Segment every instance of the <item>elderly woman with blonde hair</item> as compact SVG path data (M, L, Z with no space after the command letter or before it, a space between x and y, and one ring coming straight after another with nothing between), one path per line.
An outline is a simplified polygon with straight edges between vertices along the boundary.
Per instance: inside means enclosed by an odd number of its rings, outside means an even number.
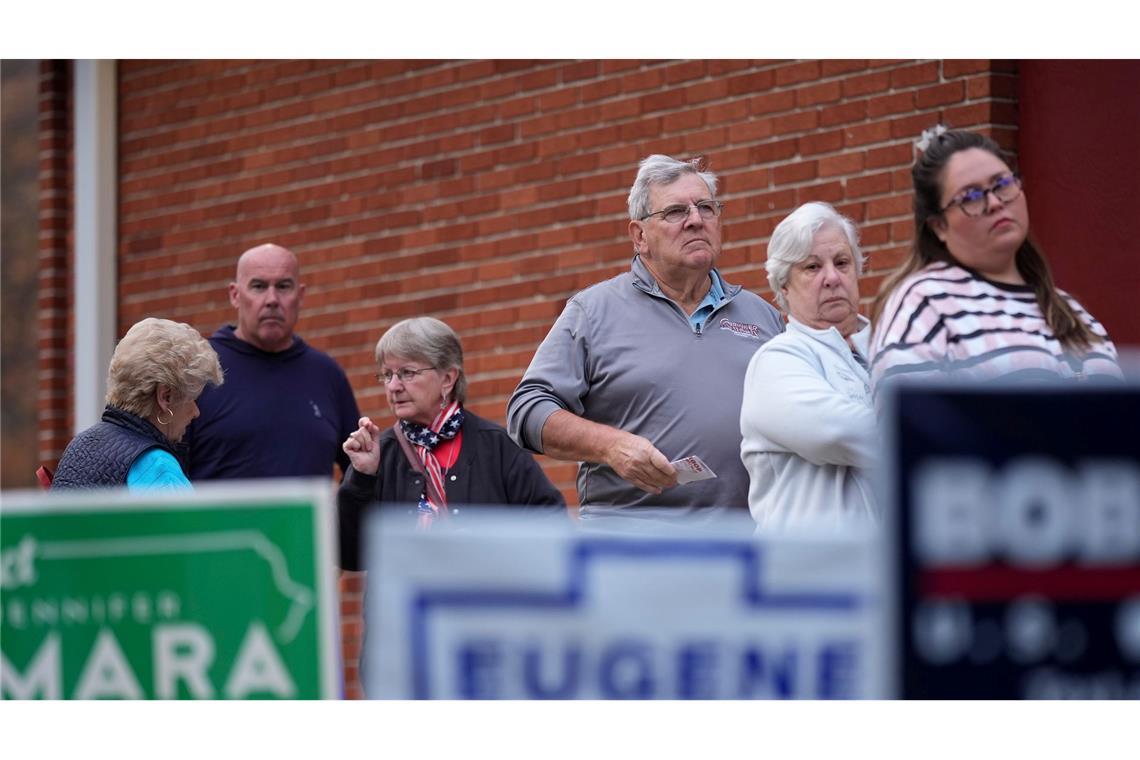
M199 415L196 401L207 383L221 385L224 376L216 353L199 332L189 325L159 318L147 318L133 325L115 348L108 374L107 403L100 422L75 436L64 451L52 482L52 489L126 486L131 489L164 488L187 488L191 485L176 454L176 447L190 422Z
M779 307L788 314L788 329L757 349L746 372L740 422L742 437L741 458L750 476L749 505L753 517L762 527L804 522L834 524L873 520L878 515L866 470L876 451L875 421L867 365L870 322L859 314L859 279L864 264L855 224L828 204L814 201L801 206L777 225L769 244L766 267Z

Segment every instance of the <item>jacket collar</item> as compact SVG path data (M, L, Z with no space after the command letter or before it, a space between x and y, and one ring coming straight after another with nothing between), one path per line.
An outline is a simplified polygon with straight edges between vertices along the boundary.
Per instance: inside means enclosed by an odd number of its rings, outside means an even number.
M787 330L797 332L813 337L837 350L849 350L845 339L833 325L821 330L805 325L789 315ZM851 341L866 359L868 354L871 329L871 322L862 315L857 315L859 328L851 335Z
M631 262L631 270L634 286L645 292L656 296L665 297L656 280L642 260L640 254L635 254ZM724 279L717 268L713 267L710 271L710 275L718 280L724 292L724 300L730 300L740 292L743 286L731 284Z

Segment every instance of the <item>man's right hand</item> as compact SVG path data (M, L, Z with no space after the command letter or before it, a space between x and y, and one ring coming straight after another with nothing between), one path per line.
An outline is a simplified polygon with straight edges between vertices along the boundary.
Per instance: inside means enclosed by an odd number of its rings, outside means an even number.
M378 472L380 459L380 448L379 444L380 428L368 417L360 417L358 429L349 435L341 447L349 457L352 467L358 472L369 475L374 475Z
M639 435L585 419L565 410L558 410L548 417L542 429L542 446L544 454L560 460L596 462L607 465L626 481L647 492L657 494L677 484L677 472L666 457L647 439Z
M677 484L677 472L666 457L647 439L641 436L623 431L617 431L619 435L607 453L605 461L617 474L643 491L656 494Z

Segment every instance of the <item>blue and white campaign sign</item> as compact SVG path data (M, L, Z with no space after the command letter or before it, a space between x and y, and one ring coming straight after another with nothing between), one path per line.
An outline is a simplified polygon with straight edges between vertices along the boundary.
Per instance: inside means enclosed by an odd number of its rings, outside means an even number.
M990 383L982 385L903 385L888 399L890 460L887 532L892 542L895 633L901 658L898 681L903 698L1036 699L1140 699L1140 384L1099 387L1075 385L1007 386Z
M366 695L373 698L492 699L656 699L875 698L886 696L878 545L872 534L825 535L798 533L760 539L708 532L664 535L604 534L579 530L569 521L530 520L516 512L471 513L463 526L419 533L399 511L378 514L369 525L370 557L363 670Z

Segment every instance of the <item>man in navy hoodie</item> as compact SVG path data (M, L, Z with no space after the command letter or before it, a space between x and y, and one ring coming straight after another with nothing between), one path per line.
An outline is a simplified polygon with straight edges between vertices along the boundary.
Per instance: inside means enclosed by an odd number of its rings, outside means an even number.
M294 331L304 294L296 256L287 249L269 242L245 251L238 260L235 281L229 284L230 301L238 313L237 326L221 326L209 340L221 360L227 382L215 389L207 389L198 400L200 415L186 433L190 480L273 477L332 476L334 462L344 470L349 462L340 445L357 426L360 413L346 375L331 357L307 345Z

